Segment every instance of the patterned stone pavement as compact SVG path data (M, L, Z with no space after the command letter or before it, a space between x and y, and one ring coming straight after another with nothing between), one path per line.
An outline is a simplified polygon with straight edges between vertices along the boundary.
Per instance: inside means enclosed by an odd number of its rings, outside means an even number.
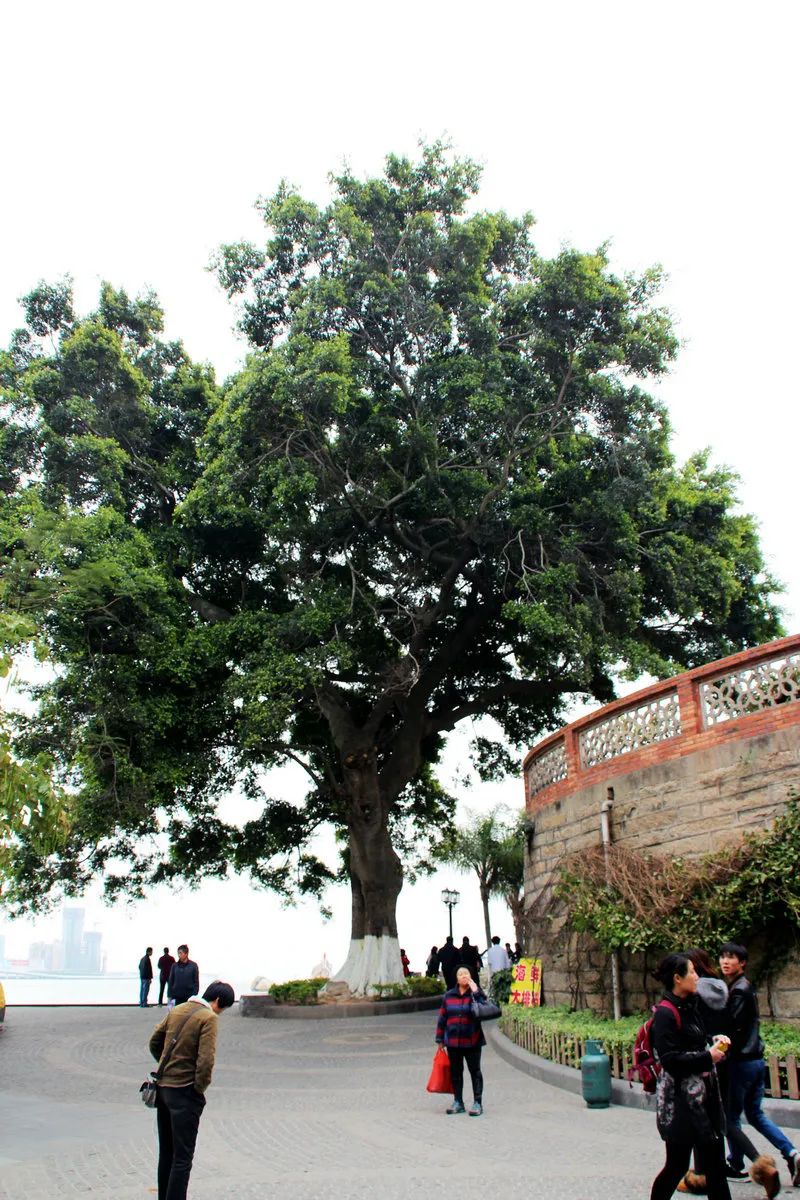
M235 1009L220 1018L217 1066L203 1117L190 1189L192 1200L250 1200L289 1196L294 1200L429 1200L433 1197L516 1193L540 1200L642 1200L663 1158L651 1115L622 1107L590 1113L580 1098L539 1083L504 1063L489 1046L484 1052L485 1115L478 1119L445 1116L446 1099L423 1090L432 1061L434 1013L331 1022L243 1019ZM0 1038L0 1200L142 1200L155 1194L155 1115L140 1104L136 1091L150 1066L146 1043L159 1014L156 1008L10 1008Z

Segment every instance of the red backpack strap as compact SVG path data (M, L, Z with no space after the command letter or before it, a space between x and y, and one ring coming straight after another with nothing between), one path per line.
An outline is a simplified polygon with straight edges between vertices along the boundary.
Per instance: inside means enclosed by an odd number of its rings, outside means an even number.
M679 1031L681 1030L682 1026L681 1014L677 1007L670 1001L666 999L664 999L657 1004L653 1010L655 1013L655 1008L662 1007L669 1008L673 1013L675 1017Z

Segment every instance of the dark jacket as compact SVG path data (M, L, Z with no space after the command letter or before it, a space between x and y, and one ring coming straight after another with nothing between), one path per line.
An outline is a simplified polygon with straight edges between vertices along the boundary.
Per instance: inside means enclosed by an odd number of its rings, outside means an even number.
M468 1049L485 1045L485 1039L480 1021L473 1016L472 1009L473 992L469 990L463 994L457 986L445 992L439 1012L435 1040L439 1043L451 1048ZM475 998L486 999L484 992L480 988L474 994Z
M161 982L168 982L172 967L177 960L170 954L163 954L159 959L157 965L159 970Z
M139 973L140 979L148 979L152 980L153 976L153 970L150 956L144 955L139 963Z
M439 961L445 980L449 987L454 985L455 981L455 976L457 969L460 964L460 958L459 951L450 943L445 943L441 948L439 952Z
M460 961L460 965L466 966L469 969L473 979L477 983L479 979L479 970L482 960L477 947L467 943L463 943L459 949Z
M657 1089L657 1124L663 1140L687 1144L706 1143L720 1138L723 1126L722 1109L716 1075L707 1045L707 1035L695 998L690 996L680 999L668 991L663 997L679 1011L681 1023L668 1005L658 1005L654 1014L651 1039L656 1056L663 1069L659 1077Z
M751 1061L763 1058L764 1044L760 1037L759 1006L755 990L745 976L741 974L729 988L728 1011L728 1032L731 1039L729 1057L732 1062Z
M176 961L171 969L168 986L168 996L178 1004L182 1003L199 993L199 970L197 964L190 959L183 963Z

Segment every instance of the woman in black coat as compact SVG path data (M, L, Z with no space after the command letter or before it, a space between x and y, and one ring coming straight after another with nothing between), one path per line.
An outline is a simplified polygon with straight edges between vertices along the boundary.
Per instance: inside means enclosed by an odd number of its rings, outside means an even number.
M651 1038L655 1054L662 1068L657 1087L657 1126L666 1146L666 1162L651 1186L651 1200L669 1200L688 1169L693 1148L699 1150L705 1167L707 1191L710 1200L730 1200L725 1164L722 1105L714 1065L723 1059L725 1051L716 1042L708 1049L706 1032L695 997L699 977L687 954L670 954L662 961L655 974L666 990L654 1014Z

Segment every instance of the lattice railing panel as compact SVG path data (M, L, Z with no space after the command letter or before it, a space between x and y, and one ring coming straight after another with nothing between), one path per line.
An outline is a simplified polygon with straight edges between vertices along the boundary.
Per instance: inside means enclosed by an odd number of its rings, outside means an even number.
M785 703L800 700L800 653L794 653L747 666L716 679L701 683L700 694L704 725L709 727Z
M581 766L587 768L637 749L679 736L681 732L680 709L676 691L633 708L626 709L587 729L579 735Z
M565 744L562 740L546 750L530 763L527 770L528 788L528 794L533 795L546 787L567 777L567 765Z

